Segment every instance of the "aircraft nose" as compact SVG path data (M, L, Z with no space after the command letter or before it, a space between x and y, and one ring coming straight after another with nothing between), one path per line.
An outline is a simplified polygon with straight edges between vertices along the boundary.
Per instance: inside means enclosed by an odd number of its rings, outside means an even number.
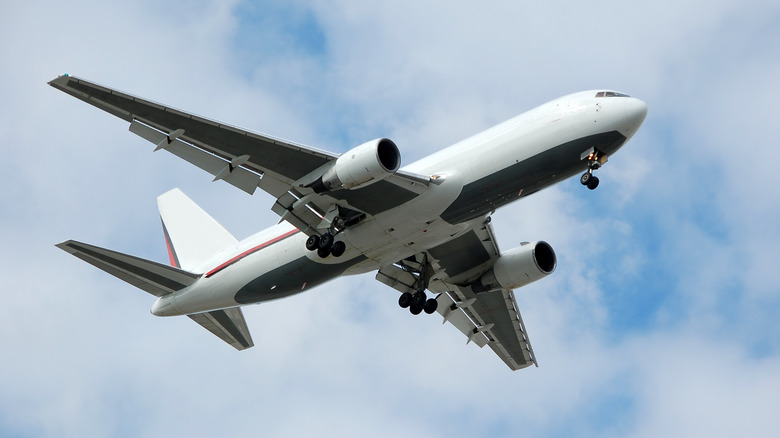
M648 109L646 103L639 99L635 98L628 98L626 101L626 107L625 109L627 122L635 129L636 129L642 124L646 117Z
M625 99L625 129L624 133L629 139L637 131L645 119L647 114L648 109L646 103L639 99L631 97Z

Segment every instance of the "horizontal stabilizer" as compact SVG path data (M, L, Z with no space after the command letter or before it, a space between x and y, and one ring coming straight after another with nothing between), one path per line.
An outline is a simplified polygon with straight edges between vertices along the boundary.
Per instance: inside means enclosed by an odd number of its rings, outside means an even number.
M242 312L240 308L232 308L221 310L204 313L187 315L193 320L238 350L249 348L254 345Z
M114 276L155 296L160 297L185 288L194 283L201 276L186 271L155 262L76 241L70 240L56 245L61 249Z

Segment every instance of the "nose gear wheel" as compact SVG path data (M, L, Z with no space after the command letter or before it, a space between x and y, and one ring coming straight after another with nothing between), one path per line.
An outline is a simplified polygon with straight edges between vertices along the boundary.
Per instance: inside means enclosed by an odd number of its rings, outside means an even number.
M587 159L587 171L580 177L580 183L589 188L587 189L593 190L597 188L599 184L599 178L592 174L596 170L600 168L602 164L606 163L607 159L607 156L594 148L590 148L581 155L581 159Z

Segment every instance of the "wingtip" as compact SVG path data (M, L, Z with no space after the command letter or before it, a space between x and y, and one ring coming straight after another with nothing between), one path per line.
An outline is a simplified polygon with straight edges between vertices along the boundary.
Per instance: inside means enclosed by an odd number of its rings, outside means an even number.
M48 82L48 85L55 87L62 87L73 77L66 73L55 78Z
M60 243L54 245L54 246L67 252L71 252L70 249L70 244L74 241L72 240L67 240Z

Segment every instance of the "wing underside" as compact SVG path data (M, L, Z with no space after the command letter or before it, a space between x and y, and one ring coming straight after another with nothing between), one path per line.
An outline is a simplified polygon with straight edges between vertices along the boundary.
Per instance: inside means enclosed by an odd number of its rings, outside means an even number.
M352 190L336 190L325 193L315 193L306 184L323 174L339 158L336 154L245 130L181 111L65 74L53 80L48 84L62 91L130 123L130 131L154 144L156 150L165 150L211 174L215 181L222 180L250 194L258 188L272 195L277 200L272 209L284 219L308 234L320 233L330 225L326 216L335 208L366 215L374 215L396 207L415 198L426 189L429 181L427 177L400 171L379 182Z
M467 338L467 343L474 343L481 347L488 345L513 371L537 364L513 291L509 290L497 290L477 294L467 285L491 267L500 253L495 242L492 228L487 221L450 241L427 251L422 257L433 272L427 288L437 293L438 311L443 317L443 322L449 322L461 331ZM402 292L414 292L418 285L416 277L409 272L408 266L399 267L393 265L381 268L377 276L378 280Z
M498 290L475 294L470 287L461 285L477 278L493 264L500 253L496 243L492 227L487 221L462 236L429 251L436 276L428 287L433 291L442 293L438 298L440 304L439 311L447 321L452 322L472 340L479 345L488 345L513 371L537 364L513 291L509 290ZM456 318L452 313L461 314Z

